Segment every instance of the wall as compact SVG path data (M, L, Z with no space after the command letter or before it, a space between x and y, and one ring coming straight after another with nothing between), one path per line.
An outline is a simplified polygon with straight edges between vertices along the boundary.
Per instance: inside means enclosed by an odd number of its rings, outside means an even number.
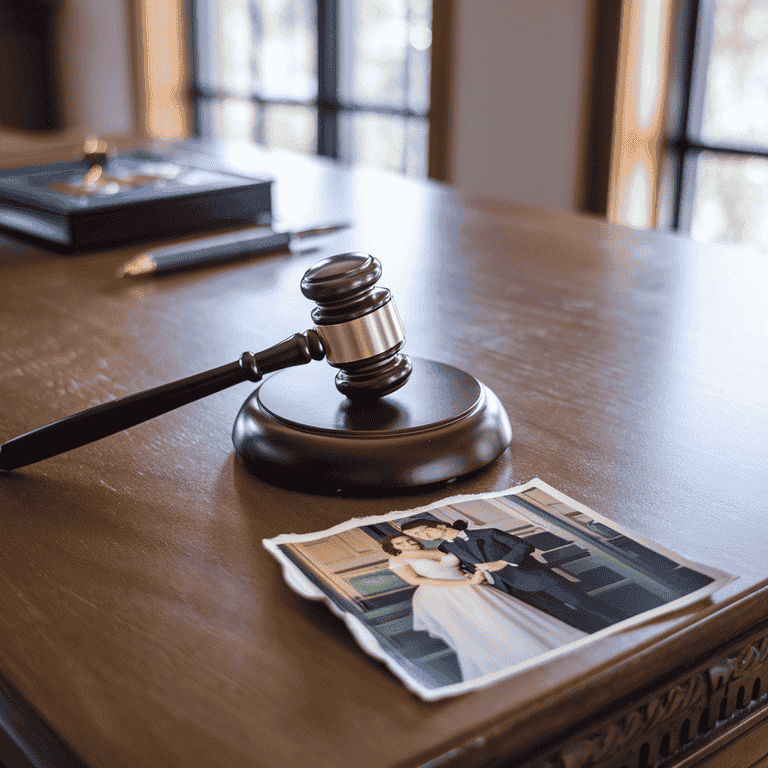
M575 210L578 193L579 156L585 116L588 29L591 0L457 0L454 33L454 94L451 145L452 164L449 170L451 182L471 194L530 205Z

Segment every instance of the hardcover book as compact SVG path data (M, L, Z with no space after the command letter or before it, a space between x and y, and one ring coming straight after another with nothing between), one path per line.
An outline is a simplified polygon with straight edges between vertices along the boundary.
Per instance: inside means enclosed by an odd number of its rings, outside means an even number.
M128 152L109 159L103 167L80 160L0 170L0 231L62 253L76 253L248 224L270 224L272 219L272 179L239 176L222 170L195 167L187 156L183 161L147 152Z

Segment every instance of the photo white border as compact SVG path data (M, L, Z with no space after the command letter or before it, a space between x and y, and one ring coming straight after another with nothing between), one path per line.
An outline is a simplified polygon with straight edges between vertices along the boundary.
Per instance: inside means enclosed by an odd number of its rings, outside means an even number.
M262 541L263 545L281 564L286 583L298 594L308 599L324 601L334 613L342 619L358 643L365 652L384 663L403 683L407 689L426 701L434 701L483 688L578 649L600 638L643 623L693 604L709 596L738 577L715 568L687 560L671 550L634 532L571 498L537 477L525 483L505 490L479 494L467 494L448 497L420 507L392 512L382 515L352 519L328 529L307 534L284 534ZM536 488L575 510L584 513L596 521L656 552L713 579L711 583L688 594L656 608L648 610L572 642L502 670L458 683L428 689L382 647L375 634L354 615L342 610L324 591L314 584L292 560L278 547L283 544L310 541L328 537L347 530L429 512L436 508L456 503L518 494Z

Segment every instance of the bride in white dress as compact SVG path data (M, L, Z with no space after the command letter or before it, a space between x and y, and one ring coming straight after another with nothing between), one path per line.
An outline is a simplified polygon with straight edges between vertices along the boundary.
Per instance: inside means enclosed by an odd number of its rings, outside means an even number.
M385 537L381 542L382 549L390 555L389 568L407 583L418 587L413 596L413 630L422 630L443 641L456 653L464 681L506 668L586 636L585 632L574 628L515 598L484 583L485 576L479 569L470 577L460 570L460 561L455 555L424 548L421 542L404 534Z

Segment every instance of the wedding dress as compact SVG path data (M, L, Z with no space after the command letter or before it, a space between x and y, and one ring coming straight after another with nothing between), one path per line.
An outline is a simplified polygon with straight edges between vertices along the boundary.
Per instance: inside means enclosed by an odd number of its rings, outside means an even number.
M486 584L478 585L461 584L453 586L419 585L413 595L413 627L440 639L453 649L457 656L463 681L506 668L586 636L585 632L574 628L517 599ZM462 580L467 577L460 570L458 556L446 553L440 560L412 558L402 554L389 566L394 572L407 563L417 574L428 578L446 580Z

